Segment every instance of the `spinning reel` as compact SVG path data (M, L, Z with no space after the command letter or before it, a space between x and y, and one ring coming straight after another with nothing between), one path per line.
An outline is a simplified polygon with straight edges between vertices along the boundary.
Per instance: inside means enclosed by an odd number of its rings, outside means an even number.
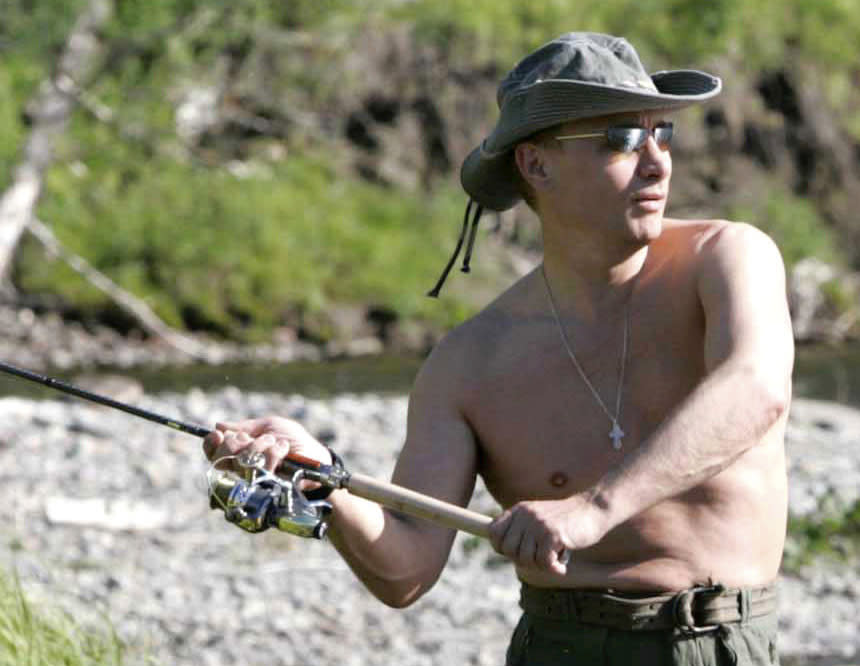
M279 466L279 472L288 472L289 476L281 476L274 474L263 467L265 459L262 453L253 452L232 456L226 456L214 462L207 473L210 502L210 507L224 510L226 520L251 533L261 532L271 527L300 537L323 539L328 528L327 519L333 507L325 500L309 499L301 489L302 481L318 481L330 487L340 487L347 474L333 467L318 464L305 466L293 462ZM234 460L236 471L219 470L217 465Z

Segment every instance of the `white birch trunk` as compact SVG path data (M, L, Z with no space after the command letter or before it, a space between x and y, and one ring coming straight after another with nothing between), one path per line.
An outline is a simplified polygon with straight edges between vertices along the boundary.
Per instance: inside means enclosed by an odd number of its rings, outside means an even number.
M97 33L111 17L113 10L113 0L90 0L85 10L79 17L71 31L52 77L44 81L27 108L33 125L22 151L21 161L14 171L11 184L0 198L0 280L6 280L21 235L32 219L42 188L44 173L54 159L55 144L65 130L76 101L78 82L85 81L98 62L102 49Z

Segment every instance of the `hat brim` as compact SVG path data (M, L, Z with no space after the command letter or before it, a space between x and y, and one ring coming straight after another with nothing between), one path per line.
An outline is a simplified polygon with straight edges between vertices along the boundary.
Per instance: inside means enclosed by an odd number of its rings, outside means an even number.
M518 142L534 133L564 122L618 113L654 110L674 111L706 100L720 93L721 83L720 78L691 69L654 73L651 77L656 89L613 86L565 79L557 79L538 82L509 99L504 106L499 121L491 134L466 157L461 169L461 183L470 197L487 209L501 211L511 208L519 201L518 180L511 151Z

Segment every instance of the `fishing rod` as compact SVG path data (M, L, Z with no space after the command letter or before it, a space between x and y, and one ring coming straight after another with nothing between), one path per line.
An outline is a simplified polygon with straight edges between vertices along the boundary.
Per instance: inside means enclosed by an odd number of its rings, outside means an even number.
M0 371L97 403L126 412L135 416L202 438L210 433L211 429L195 424L187 423L174 419L97 394L57 379L32 372L0 361Z
M349 493L406 514L481 537L488 538L490 517L391 483L384 482L367 475L348 472L337 462L330 465L296 454L288 454L274 474L263 467L264 456L258 453L230 456L214 461L207 474L211 507L223 509L227 520L250 532L259 532L272 527L303 537L323 538L327 529L327 518L332 506L323 500L309 500L300 489L303 480L311 481L335 489L346 489ZM57 379L43 375L0 361L0 371L201 438L212 432L211 428L178 420L95 393ZM225 472L216 468L221 462L233 462L237 472Z

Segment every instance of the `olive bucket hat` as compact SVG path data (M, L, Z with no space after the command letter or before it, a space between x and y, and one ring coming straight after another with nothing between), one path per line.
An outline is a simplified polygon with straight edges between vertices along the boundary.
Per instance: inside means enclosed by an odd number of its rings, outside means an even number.
M467 273L477 225L483 209L503 211L513 207L521 198L513 153L517 144L536 132L568 121L626 112L657 110L671 111L704 101L718 94L722 84L718 77L695 70L660 71L649 76L631 44L626 39L598 33L571 32L562 35L542 46L519 62L500 83L497 94L500 115L496 126L486 139L466 157L461 169L461 182L470 199L457 247L448 265L430 295L437 295L465 240L469 236L463 268Z

